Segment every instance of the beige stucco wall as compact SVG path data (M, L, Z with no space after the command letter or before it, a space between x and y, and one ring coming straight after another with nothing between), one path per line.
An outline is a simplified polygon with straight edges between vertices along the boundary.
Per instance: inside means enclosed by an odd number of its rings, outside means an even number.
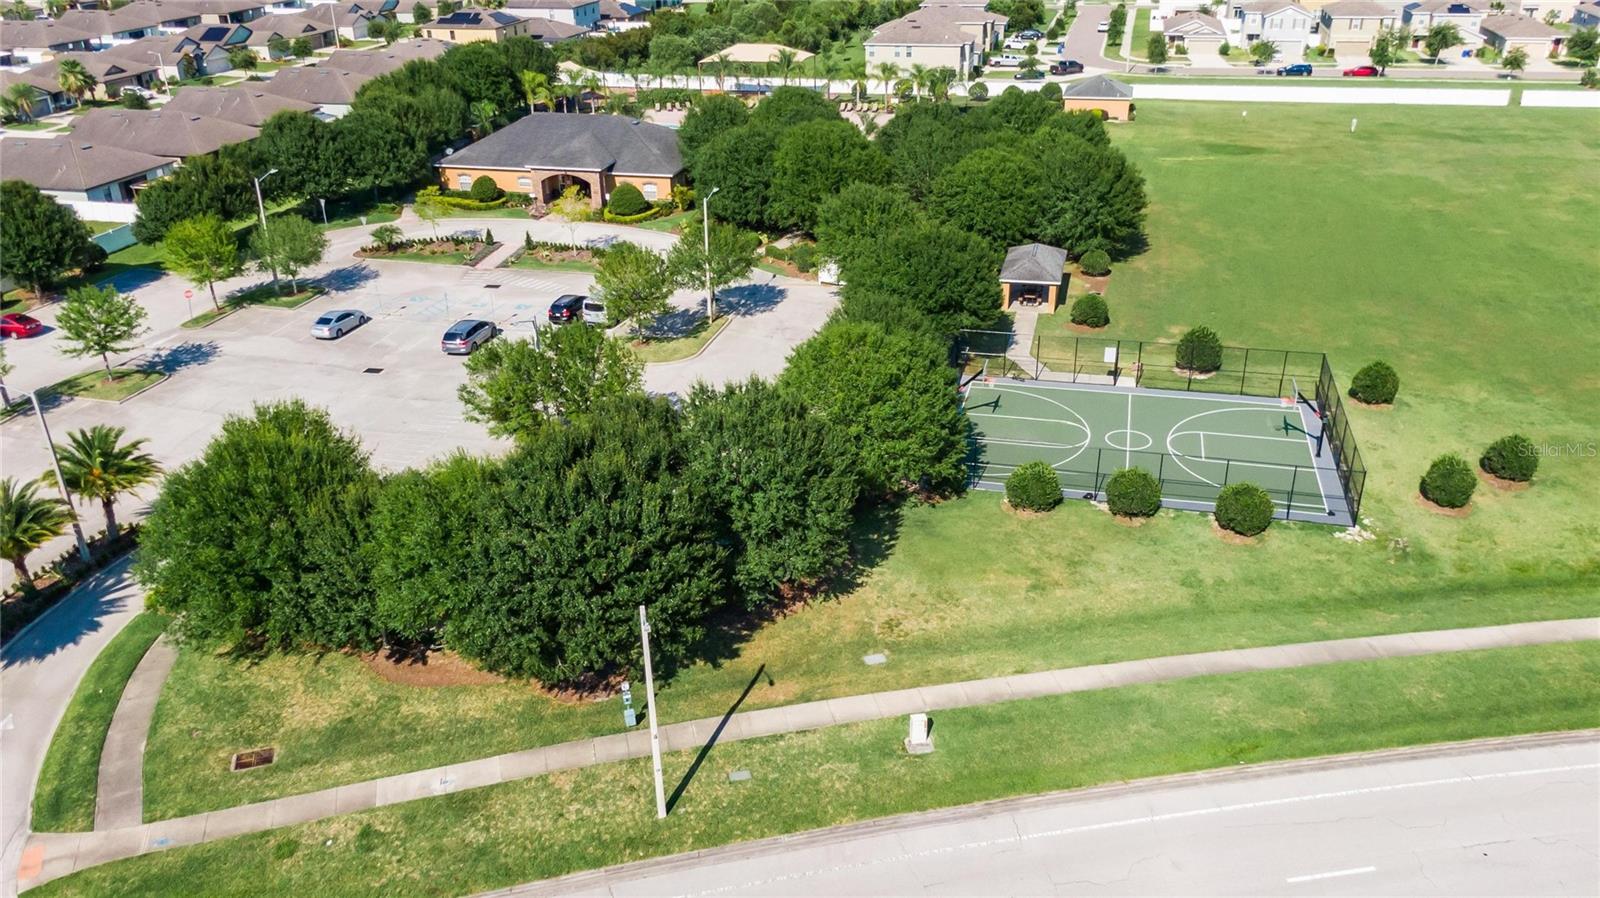
M1102 112L1107 120L1116 121L1131 121L1133 117L1133 104L1131 100L1076 98L1068 97L1063 99L1063 107L1065 111L1086 111L1097 110Z
M647 199L662 200L670 199L675 179L670 177L634 175L614 176L604 173L533 169L517 170L486 169L454 166L444 166L439 169L441 187L454 190L464 189L459 180L464 174L468 179L467 187L480 176L488 176L503 190L510 192L530 193L536 200L542 198L542 185L548 178L564 175L588 184L591 206L595 208L602 207L618 183L630 183L639 188ZM645 185L655 185L656 195L652 199Z
M886 62L896 65L904 72L909 70L912 65L920 64L930 68L947 67L963 72L962 48L970 45L922 46L911 46L895 44L868 44L866 59L870 73L876 66ZM974 60L969 56L964 64L971 66ZM902 51L899 57L894 56L896 48Z
M421 26L418 30L423 37L458 43L489 41L498 42L510 37L527 35L531 26L524 20L520 20L516 23L497 29L454 29L447 26L439 26L432 24Z

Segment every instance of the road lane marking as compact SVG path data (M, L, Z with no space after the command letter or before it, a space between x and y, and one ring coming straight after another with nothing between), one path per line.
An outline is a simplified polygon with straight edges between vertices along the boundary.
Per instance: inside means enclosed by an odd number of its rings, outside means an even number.
M1377 868L1373 866L1354 868L1290 877L1286 878L1285 882L1293 884L1353 875L1365 874L1375 872Z

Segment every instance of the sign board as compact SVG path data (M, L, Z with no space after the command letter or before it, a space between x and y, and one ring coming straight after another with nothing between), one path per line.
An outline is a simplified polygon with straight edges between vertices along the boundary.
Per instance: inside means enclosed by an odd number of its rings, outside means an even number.
M623 702L625 726L631 728L637 724L637 713L633 705L631 693L630 682L624 681L621 686L621 690Z
M1103 360L1106 365L1116 366L1118 359L1118 347L1106 347L1103 352Z
M186 289L183 294L185 299L192 299L193 295L193 291L189 289Z

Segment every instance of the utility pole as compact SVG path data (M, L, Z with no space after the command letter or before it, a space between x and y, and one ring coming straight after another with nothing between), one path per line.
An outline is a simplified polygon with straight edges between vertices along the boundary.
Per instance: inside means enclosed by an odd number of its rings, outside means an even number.
M653 773L657 815L658 819L665 819L667 815L665 799L658 724L653 679L653 670L649 640L650 628L647 618L646 608L642 603L639 607L639 613L647 694L647 712L650 731Z
M714 296L712 285L711 260L709 253L709 201L721 188L717 187L712 189L701 201L703 226L703 242L706 288L707 292L706 303L706 315L708 323L715 317Z
M279 170L274 168L269 170L261 176L253 178L256 196L258 203L258 211L261 230L264 238L267 231L267 223L264 210L264 205L261 187L262 182ZM272 275L275 290L278 281L278 277L274 263L269 260L269 265Z
M38 420L51 456L52 467L61 497L71 515L72 525L80 557L86 563L91 562L91 554L77 512L65 483L56 451L43 410L35 391L19 391L28 397Z

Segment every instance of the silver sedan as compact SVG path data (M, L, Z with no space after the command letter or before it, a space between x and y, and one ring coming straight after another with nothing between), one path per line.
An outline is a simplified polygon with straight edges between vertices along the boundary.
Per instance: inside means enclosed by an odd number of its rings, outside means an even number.
M371 320L363 311L351 309L330 310L317 318L311 328L311 335L318 339L337 339Z

